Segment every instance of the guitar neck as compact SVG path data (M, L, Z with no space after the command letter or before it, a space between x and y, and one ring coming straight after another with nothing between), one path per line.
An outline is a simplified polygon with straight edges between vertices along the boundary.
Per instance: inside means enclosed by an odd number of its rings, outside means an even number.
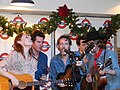
M101 70L102 70L106 67L110 66L112 63L111 58L110 58L107 60L106 61L100 69Z
M45 83L45 81L40 82L42 81L34 81L32 82L28 82L26 83L28 87L29 86L40 85L44 85Z
M46 81L44 80L40 80L42 81L38 81L28 82L26 83L28 87L29 86L40 85L41 86L46 84L44 83L50 82L56 84L66 82L63 80L50 80Z

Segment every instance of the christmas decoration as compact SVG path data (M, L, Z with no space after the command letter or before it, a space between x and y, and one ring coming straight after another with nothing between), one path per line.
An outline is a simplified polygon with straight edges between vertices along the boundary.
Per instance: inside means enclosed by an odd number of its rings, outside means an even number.
M65 4L63 7L59 7L58 12L59 16L63 18L67 17L68 16L70 11Z
M22 33L20 32L25 32L29 34L32 32L32 28L30 27L26 27L27 23L26 22L24 23L14 22L14 20L12 21L8 21L7 18L3 17L5 16L0 16L0 26L1 28L0 33L7 35L12 37L14 33L17 34Z
M34 28L39 30L39 29L44 32L50 34L54 31L56 31L58 27L61 28L66 28L64 27L69 26L70 31L71 30L74 29L74 30L78 28L76 23L79 19L78 20L78 15L77 15L73 12L71 11L74 9L68 9L66 5L65 5L62 7L63 6L59 7L60 8L56 10L59 12L52 12L52 13L49 17L49 21L44 23L45 24L34 24L33 28L34 26Z
M62 29L66 27L67 26L68 26L70 30L69 32L72 33L73 38L75 36L86 36L86 35L88 32L96 30L100 32L103 37L106 37L106 39L112 38L114 34L115 36L117 32L117 31L120 27L120 14L118 14L111 16L111 21L107 21L107 25L106 27L106 22L104 26L99 28L100 29L96 29L94 26L93 28L90 22L89 23L87 19L88 18L83 19L88 22L88 23L88 24L78 23L77 25L77 23L79 20L79 16L74 13L76 12L73 12L73 9L67 9L69 8L65 5L62 6L60 6L58 10L57 8L57 12L51 12L53 13L49 16L49 20L45 21L46 22L41 21L36 24L32 25L32 27L27 27L27 22L23 23L19 23L17 22L13 23L12 21L8 21L4 16L0 16L0 33L4 34L4 33L9 36L13 36L14 33L18 34L22 32L27 32L25 33L31 34L31 32L35 30L39 30L46 34L50 34L55 31L58 29L56 28L60 28Z

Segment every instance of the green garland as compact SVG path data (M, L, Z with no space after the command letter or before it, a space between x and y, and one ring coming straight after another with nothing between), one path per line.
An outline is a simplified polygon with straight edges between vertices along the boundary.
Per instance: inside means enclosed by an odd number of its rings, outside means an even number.
M33 28L29 27L26 27L27 23L22 23L22 24L15 22L17 23L13 24L12 21L7 21L7 18L3 17L5 16L0 16L0 26L1 28L0 33L1 33L5 34L3 33L7 34L7 35L12 37L14 33L18 34L22 32L27 32L25 33L31 34Z
M78 17L80 16L76 15L73 11L72 13L73 9L68 9L66 5L62 6L64 7L59 7L58 12L52 12L52 13L49 17L49 21L47 22L43 22L45 23L39 24L40 23L32 25L32 27L26 27L27 23L23 23L19 25L19 26L18 28L18 23L14 24L10 21L7 21L7 18L3 17L5 16L0 16L0 25L2 33L6 33L9 36L13 36L14 33L18 34L22 32L27 32L25 33L31 34L31 32L35 30L39 30L43 32L43 33L50 34L55 31L57 30L59 22L60 24L62 20L64 20L67 27L68 26L70 30L70 31L73 35L84 36L82 35L86 36L87 33L91 31L96 30L96 28L88 25L82 26L80 25L81 27L77 27L79 26L79 24L76 24L78 20L79 21ZM112 38L114 34L115 36L117 32L117 31L120 27L120 14L116 14L118 15L113 15L111 18L111 22L113 23L108 25L110 26L106 28L107 27L100 27L98 30L102 35L107 37L107 39Z
M42 24L35 24L34 27L36 29L42 30L44 32L48 34L51 34L52 32L57 30L59 22L60 24L62 20L64 20L66 25L69 26L69 29L73 30L71 29L77 30L78 28L76 22L80 19L76 19L78 18L78 15L75 15L75 13L71 11L74 9L69 9L71 10L67 9L66 5L64 5L61 10L61 6L58 10L60 12L52 12L52 13L49 17L49 21ZM63 14L66 13L65 15Z

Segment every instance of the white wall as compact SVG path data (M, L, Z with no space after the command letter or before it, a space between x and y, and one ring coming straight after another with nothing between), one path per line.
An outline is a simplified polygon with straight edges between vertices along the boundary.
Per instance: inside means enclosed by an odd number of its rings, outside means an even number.
M120 0L33 0L35 4L35 6L33 7L25 7L26 9L30 9L44 11L56 11L54 10L58 9L59 6L64 6L62 5L66 4L70 10L72 7L75 12L84 13L95 13L110 14L116 14L120 12ZM12 9L17 9L14 7L10 6L10 2L13 0L0 0L0 8L3 9L1 8Z
M120 5L120 0L50 0L32 0L35 2L35 6L33 7L24 7L24 9L29 9L43 11L57 11L55 10L59 8L59 6L63 6L65 4L67 5L70 10L72 8L74 12L81 13L93 13L110 14L115 14L119 13L120 8L119 3ZM9 53L13 48L12 47L13 42L14 38L10 37L8 40L4 40L0 38L0 54L4 53L5 52ZM38 21L43 17L47 17L48 19L48 16L36 15L20 15L24 20L24 21L28 22L28 26L32 26L33 24L38 23ZM107 18L88 18L92 24L93 27L94 25L97 29L102 26L105 20L107 20ZM0 9L16 9L18 8L14 6L10 6L10 4L11 0L1 0L0 3ZM51 45L53 40L53 38L51 38L51 35L46 35L46 41L48 41L52 47L46 52L45 52L48 56L50 62L51 57L51 53L53 52L51 48L53 48L56 46ZM58 37L62 34L68 34L69 32L69 30L67 26L66 28L62 29L58 28L55 34L56 38L55 42L56 41ZM0 14L8 18L8 20L12 20L18 15L16 14ZM74 39L73 41L72 39L73 45L70 49L74 51L77 50L76 44ZM79 22L81 22L84 18L85 17L81 17ZM114 42L113 38L111 41L114 47L113 41ZM58 53L57 47L56 49L56 53Z

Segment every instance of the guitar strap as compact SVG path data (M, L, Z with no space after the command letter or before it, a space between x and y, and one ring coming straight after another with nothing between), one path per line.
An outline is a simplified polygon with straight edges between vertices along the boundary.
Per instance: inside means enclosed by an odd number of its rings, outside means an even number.
M35 55L31 47L30 49L31 53L33 58L38 61L38 59Z
M98 66L97 65L97 57L98 59L101 54L103 50L104 49L99 49L98 54L97 52L94 56L94 67Z
M37 58L34 53L32 49L33 48L30 48L31 54L32 52L32 56L35 60L39 61L38 60L40 57L40 51L39 53L39 57ZM47 70L47 74L49 71L49 70L48 66L44 65L40 60L39 64L43 67L42 68Z
M105 47L104 56L104 60L103 62L104 64L106 59L105 58L106 53L106 49Z

